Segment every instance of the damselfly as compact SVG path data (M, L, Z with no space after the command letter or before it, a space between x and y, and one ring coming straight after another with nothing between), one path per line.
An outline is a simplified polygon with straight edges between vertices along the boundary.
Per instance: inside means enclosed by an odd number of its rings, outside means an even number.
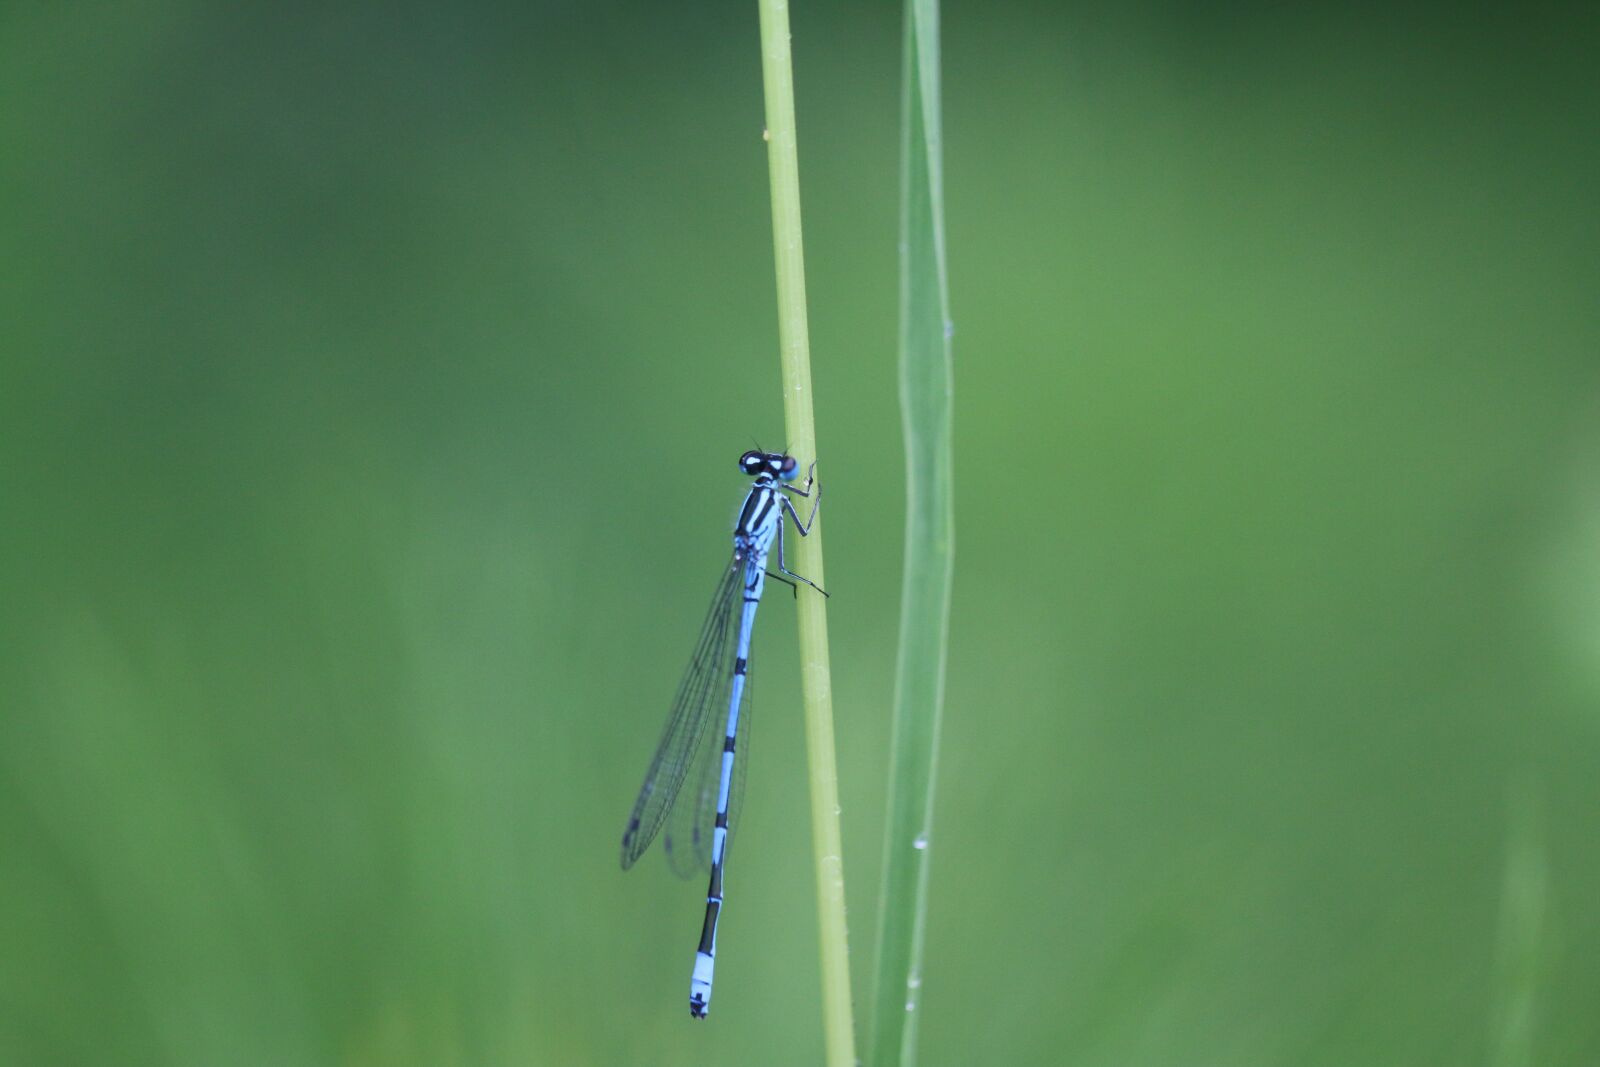
M622 840L621 865L629 869L666 825L664 845L672 869L685 878L710 870L707 906L691 979L690 1008L692 1017L704 1018L710 1004L727 844L742 793L745 761L735 767L736 742L748 739L748 667L753 626L767 576L798 588L797 581L827 594L813 582L786 569L783 552L783 514L786 510L801 536L809 534L820 502L820 484L812 497L815 463L802 487L787 484L798 476L798 461L790 455L753 450L740 456L739 469L754 479L734 527L732 557L720 579L697 644L674 699L670 716L630 815ZM718 707L726 708L726 725L721 750L701 744ZM787 493L812 500L810 517L802 523ZM775 543L779 575L767 571L767 561ZM692 778L694 793L676 805L685 782Z

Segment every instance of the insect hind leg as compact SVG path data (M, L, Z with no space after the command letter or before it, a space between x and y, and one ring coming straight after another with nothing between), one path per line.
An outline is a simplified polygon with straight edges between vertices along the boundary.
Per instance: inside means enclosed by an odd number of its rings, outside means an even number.
M777 549L778 567L780 571L791 578L810 586L825 597L829 596L826 590L811 580L788 569L784 561L784 549L783 528L780 521L777 532ZM793 509L785 498L784 503L793 515ZM807 532L802 528L802 537ZM813 508L813 520L815 515ZM798 528L798 517L796 521Z

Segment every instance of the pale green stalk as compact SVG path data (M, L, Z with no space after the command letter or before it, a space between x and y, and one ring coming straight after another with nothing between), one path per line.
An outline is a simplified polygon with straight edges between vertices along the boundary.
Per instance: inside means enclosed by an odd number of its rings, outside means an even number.
M838 793L825 601L819 594L799 597L798 623L805 729L809 767L812 835L816 875L826 1063L831 1067L854 1067L855 1060ZM786 0L759 0L785 418L789 451L807 464L817 456L813 418L789 21ZM821 514L808 537L791 539L795 570L824 587Z
M871 1064L880 1067L914 1064L922 977L934 792L946 666L953 557L952 436L951 403L953 380L943 207L938 8L936 0L908 0L905 10L902 131L900 335L900 385L907 464L907 519L900 635L896 672L885 853L872 1010Z

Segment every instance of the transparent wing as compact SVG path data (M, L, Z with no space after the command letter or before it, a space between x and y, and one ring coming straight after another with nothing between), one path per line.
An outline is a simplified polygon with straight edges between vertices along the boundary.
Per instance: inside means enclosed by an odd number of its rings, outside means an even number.
M720 579L693 654L676 693L669 718L626 825L621 848L621 866L629 869L658 834L702 748L715 747L702 745L707 725L716 719L717 693L723 693L722 708L726 711L726 691L731 677L733 652L738 622L742 569L730 563Z
M671 870L680 877L690 878L709 871L717 794L720 782L721 743L704 743L688 778L689 787L669 815L662 837L663 845ZM725 709L727 701L721 700L716 706Z
M663 838L663 844L672 870L680 877L689 878L707 874L710 868L723 747L719 741L703 744L688 780L694 790L692 794L683 796L669 815ZM751 676L747 674L741 704L729 804L729 846L741 823L740 816L750 752L751 724ZM716 718L722 728L714 734L719 739L725 736L729 684L724 683L716 697L716 706L722 710ZM727 678L731 684L731 668Z

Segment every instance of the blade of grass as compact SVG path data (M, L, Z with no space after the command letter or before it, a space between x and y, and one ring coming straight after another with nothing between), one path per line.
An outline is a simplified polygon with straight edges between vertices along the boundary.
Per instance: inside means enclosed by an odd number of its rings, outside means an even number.
M1502 885L1495 961L1489 1061L1491 1067L1529 1067L1536 1062L1535 1043L1539 987L1547 950L1548 865L1542 830L1542 806L1536 780L1525 774L1516 780L1511 791L1511 815Z
M815 594L799 597L798 624L806 739L808 755L813 846L816 875L826 1063L831 1067L853 1067L855 1061L838 794L825 599ZM759 0L785 418L790 452L798 457L816 459L811 383L789 22L787 0ZM796 570L824 587L821 513L807 538L794 538Z
M951 403L953 383L943 207L938 0L906 0L903 63L900 309L900 387L907 462L907 519L900 638L897 660L885 853L871 1024L873 1065L885 1067L915 1063L917 1006L922 978L933 802L945 676L953 554Z

